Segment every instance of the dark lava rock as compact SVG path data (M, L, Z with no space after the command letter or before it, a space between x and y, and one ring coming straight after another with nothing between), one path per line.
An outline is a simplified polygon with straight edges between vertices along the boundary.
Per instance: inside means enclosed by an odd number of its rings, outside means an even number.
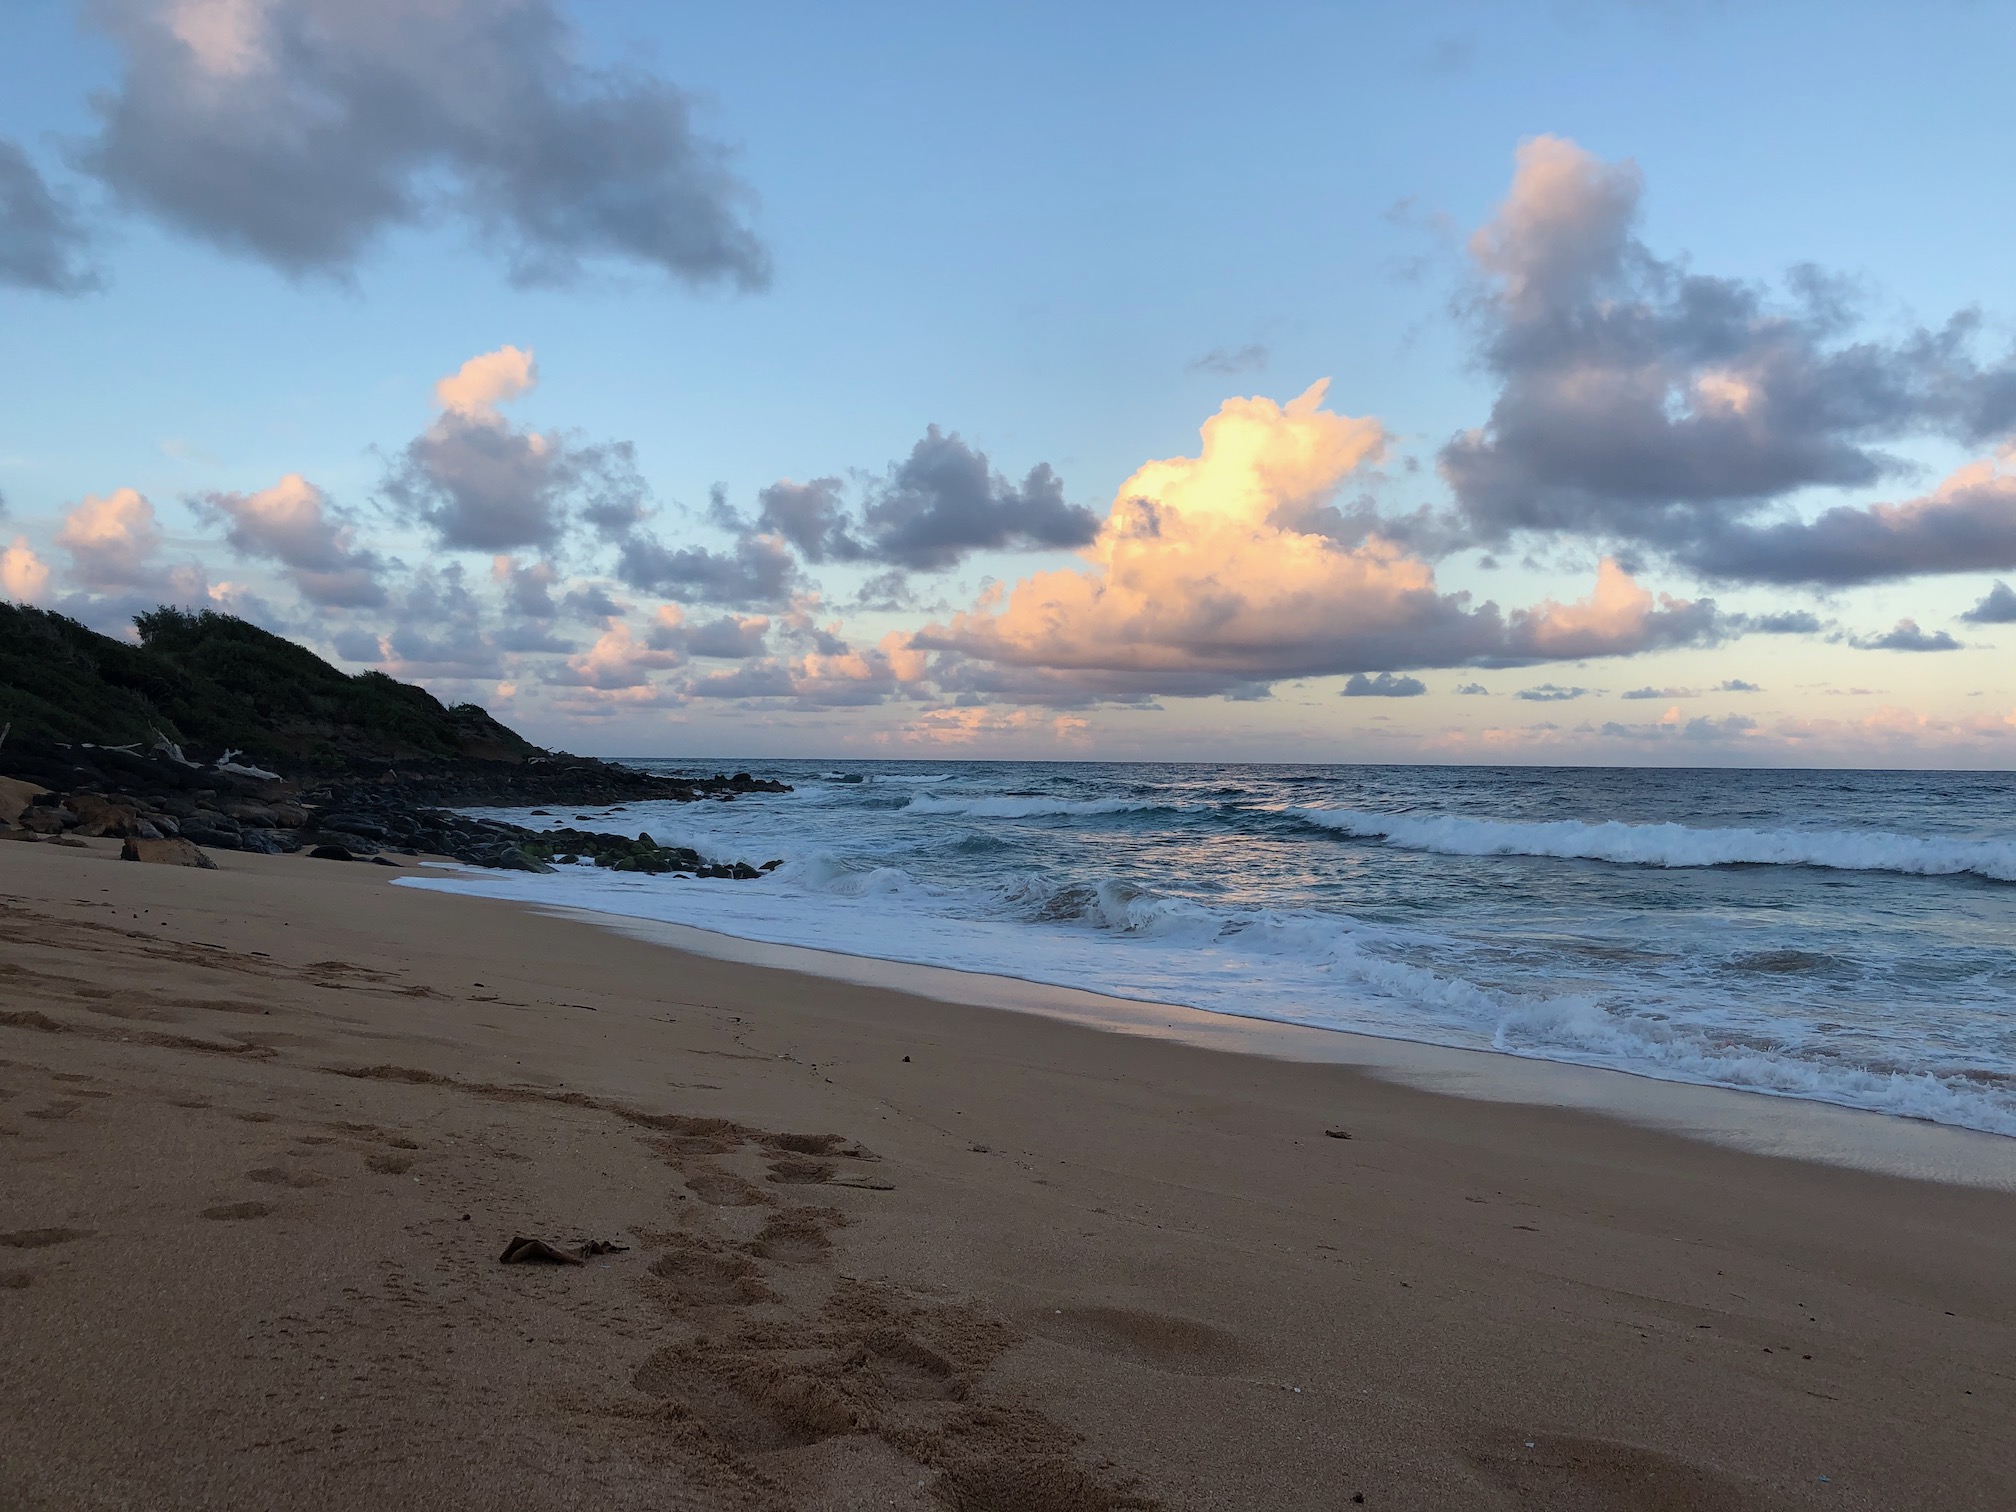
M215 849L237 850L243 848L240 831L220 829L199 821L192 820L183 824L180 830L181 836L200 846Z
M310 858L347 862L357 859L346 847L334 844L322 844L310 849L307 853Z

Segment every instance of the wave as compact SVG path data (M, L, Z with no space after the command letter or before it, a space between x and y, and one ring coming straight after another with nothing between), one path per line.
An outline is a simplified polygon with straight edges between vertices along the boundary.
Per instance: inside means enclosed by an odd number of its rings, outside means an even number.
M405 884L566 904L607 913L673 920L746 938L1041 981L1249 1018L1496 1051L1528 1058L1621 1069L1652 1077L1819 1101L2016 1136L2016 1096L1965 1068L1843 1058L1799 1022L1763 1015L1749 1024L1675 1019L1659 1004L1583 992L1534 992L1470 979L1466 954L1455 940L1333 913L1211 906L1110 881L1068 882L1029 872L983 887L952 887L923 880L899 866L854 867L828 852L796 857L763 881L707 887L586 870L558 876L415 878Z
M1915 836L1878 831L1836 831L1800 829L1694 828L1677 824L1629 824L1617 821L1499 821L1444 814L1400 815L1345 809L1294 807L1285 812L1309 823L1359 838L1380 839L1402 848L1459 856L1536 856L1665 868L1777 865L1932 876L1970 874L1997 881L2016 882L2016 841Z
M920 795L912 798L902 811L907 813L982 818L1017 818L1108 815L1153 810L1168 806L1149 800L1117 799L1071 800L1024 796L936 798Z

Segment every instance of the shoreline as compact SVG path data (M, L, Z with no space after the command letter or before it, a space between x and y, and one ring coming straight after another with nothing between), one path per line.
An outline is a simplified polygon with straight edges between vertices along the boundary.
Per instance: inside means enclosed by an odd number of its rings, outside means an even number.
M0 1399L0 1502L29 1511L164 1506L706 1507L724 1512L1133 1512L1326 1506L1684 1512L1945 1508L2000 1512L2015 1476L2015 1198L2005 1192L1752 1153L1574 1107L1449 1095L1358 1065L1229 1051L694 953L576 918L391 883L389 867L229 853L209 872L124 862L102 841L0 848L0 1291L14 1387ZM570 1267L500 1264L513 1237L619 1243Z
M1111 995L1030 979L759 940L677 922L466 891L422 875L392 879L399 885L521 907L695 954L975 1007L1042 1015L1096 1030L1168 1041L1226 1053L1345 1066L1419 1090L1484 1101L1572 1108L1751 1153L2016 1193L2016 1137L1797 1095L1666 1078L1647 1072L1302 1024Z

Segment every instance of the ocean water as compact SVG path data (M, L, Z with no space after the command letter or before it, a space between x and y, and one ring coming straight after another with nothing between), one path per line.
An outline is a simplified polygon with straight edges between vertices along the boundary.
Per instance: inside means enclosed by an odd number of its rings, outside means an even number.
M771 762L740 764L797 785L792 794L686 805L637 804L536 817L523 810L480 810L521 822L642 832L718 860L785 863L759 882L725 883L564 868L556 875L462 874L422 884L682 923L745 938L1011 976L1229 1014L1548 1059L1846 1105L2016 1136L2016 778L2006 774L1063 763ZM663 770L735 770L729 765L637 761Z

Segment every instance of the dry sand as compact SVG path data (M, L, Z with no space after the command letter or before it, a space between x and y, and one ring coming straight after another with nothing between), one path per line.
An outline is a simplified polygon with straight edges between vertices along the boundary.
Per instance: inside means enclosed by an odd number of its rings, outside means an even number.
M1126 1508L1651 1509L2016 1508L2016 1196L1743 1154L1580 1112L1447 1098L1332 1067L1232 1055L686 954L515 906L395 888L382 868L229 854L210 872L124 863L107 843L0 847L0 1507L38 1508L893 1508L1076 1512ZM632 1246L577 1266L499 1264L516 1235L570 1247L595 1237Z

